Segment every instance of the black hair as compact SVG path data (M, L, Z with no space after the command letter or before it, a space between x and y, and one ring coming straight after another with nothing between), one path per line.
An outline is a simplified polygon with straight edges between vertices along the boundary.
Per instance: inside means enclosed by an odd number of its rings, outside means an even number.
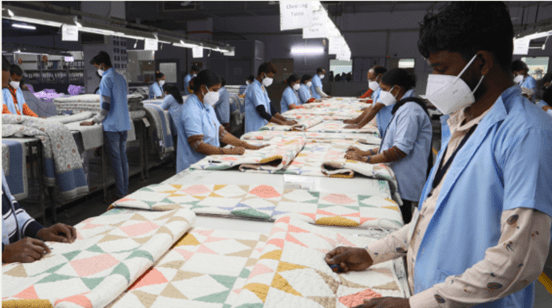
M481 49L492 53L503 70L509 71L512 59L514 31L508 7L502 2L461 1L463 2L452 2L445 7L437 14L429 13L425 15L419 32L418 49L424 58L428 58L430 54L442 51L457 52L461 54L465 61L469 61Z
M548 87L545 91L543 95L542 100L543 101L547 104L552 107L552 87Z
M214 71L206 69L208 70L206 70L201 71L198 75L198 76L193 79L194 81L192 86L191 84L191 88L194 93L198 91L199 91L202 85L206 85L208 88L214 85L222 83L221 82L220 78Z
M378 65L373 68L375 75L378 76L379 74L383 74L382 75L386 73L387 71L387 69Z
M324 70L324 68L320 67L318 68L317 69L317 73L322 73Z
M25 83L24 79L21 79L20 84L20 88L22 88L25 84Z
M277 73L277 71L273 64L270 62L265 62L261 64L258 69L258 76L259 76L263 73L267 74L272 72L273 74Z
M518 60L513 61L511 67L512 71L518 71L525 70L527 73L529 70L529 69L526 63L521 60L518 59Z
M196 65L192 65L190 72L191 71L197 72L199 73L201 69Z
M156 71L155 76L155 80L157 81L159 79L163 78L165 75L162 73L158 71Z
M254 81L255 77L256 76L251 75L245 80L252 82Z
M2 55L2 70L5 71L10 71L10 66L11 66L9 61L5 58L6 57Z
M10 71L11 75L13 75L22 76L23 74L22 70L18 65L12 64L10 67Z
M226 81L225 78L221 77L220 76L221 82L221 87L224 87L226 85Z
M299 76L295 75L297 74L293 74L287 78L284 82L288 85L291 86L291 84L296 82L301 79L299 77Z
M391 86L395 86L395 85L399 86L407 91L415 87L416 85L414 77L408 73L405 69L396 68L389 71L382 76L381 82L387 85Z
M313 78L311 75L305 74L301 79L301 83L305 83L305 81L310 80Z
M174 85L168 84L164 84L163 87L163 91L168 93L168 94L173 96L176 101L180 104L183 104L183 99L178 88Z
M96 65L104 64L108 67L112 67L112 65L109 54L108 53L104 51L100 51L96 56L94 56L90 62L91 65L98 64Z

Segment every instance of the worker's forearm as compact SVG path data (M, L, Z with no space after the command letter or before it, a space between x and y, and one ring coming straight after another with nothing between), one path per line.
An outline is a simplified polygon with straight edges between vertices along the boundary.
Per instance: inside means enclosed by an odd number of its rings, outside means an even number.
M104 121L107 116L109 111L105 109L101 109L99 113L93 118L93 121L97 124L98 124Z
M397 161L407 156L406 154L396 147L395 146L390 149L382 152L382 153L372 156L371 157L369 162L372 164L387 163Z
M377 114L384 106L383 104L378 104L380 103L373 105L372 106L370 109L368 109L365 115L358 124L361 127L365 126L367 124L374 119L374 118Z
M320 96L324 97L328 97L328 95L322 91L322 89L320 87L316 87L316 91Z

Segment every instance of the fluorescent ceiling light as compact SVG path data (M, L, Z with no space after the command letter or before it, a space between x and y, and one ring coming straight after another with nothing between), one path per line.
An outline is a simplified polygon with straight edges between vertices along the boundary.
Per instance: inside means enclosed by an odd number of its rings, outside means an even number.
M14 17L15 16L13 12L12 11L8 9L8 14L12 17Z
M79 31L84 32L97 34L106 35L115 35L115 32L110 30L96 29L98 28L96 28L83 27L79 29Z
M14 51L13 53L22 54L37 55L46 55L48 54L41 53L25 52L21 52L19 49L18 51Z
M32 30L36 30L36 26L29 25L23 24L14 24L16 23L12 24L12 27L16 28Z
M37 24L55 27L61 27L62 23L58 22L51 21L38 19L22 17L18 16L15 16L10 19L14 20L29 23Z
M540 32L516 38L514 39L530 39L530 40L542 38L552 35L552 31L543 31L545 32Z
M296 47L291 49L291 53L293 54L300 55L304 55L323 54L324 52L324 48L320 47L309 47L305 48L301 47Z

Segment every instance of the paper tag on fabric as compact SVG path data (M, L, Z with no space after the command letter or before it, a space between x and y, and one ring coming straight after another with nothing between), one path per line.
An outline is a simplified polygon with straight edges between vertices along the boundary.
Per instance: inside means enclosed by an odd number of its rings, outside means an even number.
M143 121L145 125L145 127L150 127L150 123L149 122L146 118L142 118Z

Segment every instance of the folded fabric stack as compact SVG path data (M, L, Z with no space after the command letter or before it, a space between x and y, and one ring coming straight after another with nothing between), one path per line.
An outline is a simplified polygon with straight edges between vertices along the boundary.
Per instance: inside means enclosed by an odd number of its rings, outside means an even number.
M139 94L135 93L127 96L128 104L130 112L131 111L142 110L144 109L143 102L143 96Z
M34 93L35 96L41 100L47 102L52 102L54 99L66 96L66 95L62 93L60 94L56 93L55 90L51 89L45 89L42 91Z
M85 90L83 86L81 86L69 85L68 89L68 93L73 96L83 94L85 93Z
M26 164L27 148L24 143L18 140L2 139L2 167L12 195L18 200L26 199L28 195L28 186Z

